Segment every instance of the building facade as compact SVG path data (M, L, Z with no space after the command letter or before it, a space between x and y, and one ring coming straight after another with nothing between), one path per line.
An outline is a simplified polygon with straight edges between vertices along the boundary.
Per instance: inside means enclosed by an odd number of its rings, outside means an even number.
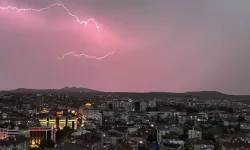
M56 136L55 135L55 131L53 127L33 127L31 128L30 129L30 146L33 147L38 147L40 144L42 140L50 140L55 141Z
M20 133L18 128L11 129L5 128L0 128L0 139L4 139L9 137L13 137L19 135Z
M53 127L59 129L63 129L65 127L69 127L73 129L76 129L77 127L77 118L60 117L51 118L47 117L49 118L41 119L39 121L41 126L46 127Z

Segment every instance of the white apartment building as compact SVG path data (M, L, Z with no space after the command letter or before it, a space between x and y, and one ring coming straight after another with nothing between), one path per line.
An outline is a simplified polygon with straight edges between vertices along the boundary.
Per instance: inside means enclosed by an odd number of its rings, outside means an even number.
M193 130L188 130L188 138L191 139L195 138L198 139L202 139L202 131L199 129L191 129Z

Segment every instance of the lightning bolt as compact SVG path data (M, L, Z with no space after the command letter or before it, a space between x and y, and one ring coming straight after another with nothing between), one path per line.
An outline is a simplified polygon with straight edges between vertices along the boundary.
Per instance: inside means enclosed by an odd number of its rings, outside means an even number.
M88 25L89 22L93 22L95 25L97 30L98 29L100 28L101 24L97 23L93 18L91 18L87 20L82 21L74 14L69 11L64 4L60 3L55 3L53 4L48 6L40 9L26 8L19 8L10 6L4 7L0 7L1 10L10 10L8 9L19 11L19 12L22 11L32 11L41 12L39 11L47 10L51 8L56 6L58 7L62 7L68 14L69 15L75 19L79 24L83 24Z
M58 57L58 59L64 59L66 56L71 55L78 57L80 57L84 56L91 59L98 59L96 60L104 59L106 57L115 53L115 48L114 51L110 52L103 56L99 57L89 55L85 54L77 54L74 52L70 52L65 54L61 57Z
M61 7L66 11L69 16L73 17L76 21L78 23L82 25L82 24L86 26L91 22L94 23L95 26L97 30L101 27L101 24L100 24L93 19L94 18L90 18L87 20L83 20L83 21L79 19L76 15L70 12L64 4L60 3L55 3L53 4L48 6L40 9L26 8L19 8L11 6L4 7L0 7L0 10L15 10L20 12L23 11L29 11L42 12L40 11L51 9L53 7ZM58 59L62 59L67 56L70 55L72 55L78 57L84 56L88 58L100 60L101 59L107 58L106 57L115 53L115 49L113 52L110 52L105 55L100 57L87 55L88 54L77 54L74 52L70 52L65 54L61 57L58 57Z

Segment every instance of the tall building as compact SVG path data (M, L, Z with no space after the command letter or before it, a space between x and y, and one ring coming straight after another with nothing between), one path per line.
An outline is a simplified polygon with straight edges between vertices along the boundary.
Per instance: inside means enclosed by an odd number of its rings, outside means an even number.
M142 100L143 101L136 101L133 103L134 107L133 107L135 111L146 111L148 103L147 102Z
M125 101L120 101L120 107L126 109L124 110L128 110L132 111L134 109L132 100L130 99Z
M105 109L111 110L115 109L113 107L113 102L111 101L106 101L105 105Z
M33 147L38 147L40 144L42 140L50 140L55 141L56 136L55 135L55 131L53 127L33 127L31 128L30 129L30 146Z
M141 101L140 103L140 107L141 111L146 111L148 103L145 101Z
M140 111L141 110L140 106L140 102L138 101L136 102L134 102L134 107L135 111Z
M195 128L191 130L188 130L188 139L195 139L193 138L198 139L202 139L202 133L201 129L197 128Z

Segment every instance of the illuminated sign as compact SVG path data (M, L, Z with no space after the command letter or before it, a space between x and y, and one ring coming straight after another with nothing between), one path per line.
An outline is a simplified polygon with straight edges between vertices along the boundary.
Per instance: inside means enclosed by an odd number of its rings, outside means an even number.
M91 103L86 103L85 106L89 106L88 107L92 105Z
M59 112L57 112L57 115L63 115L63 111Z

